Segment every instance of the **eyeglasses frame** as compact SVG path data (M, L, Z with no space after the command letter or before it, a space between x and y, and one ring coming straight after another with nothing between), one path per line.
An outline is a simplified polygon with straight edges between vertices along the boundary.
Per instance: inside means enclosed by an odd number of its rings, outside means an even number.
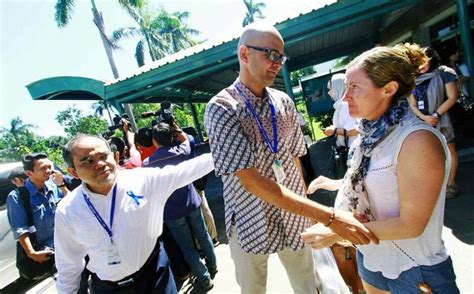
M280 53L275 49L271 48L260 47L249 45L245 45L246 47L262 52L266 53L266 57L272 62L274 63L279 62L283 65L286 61L290 59L289 57L284 54ZM272 53L274 53L278 54L278 59L276 60L272 60L270 57Z

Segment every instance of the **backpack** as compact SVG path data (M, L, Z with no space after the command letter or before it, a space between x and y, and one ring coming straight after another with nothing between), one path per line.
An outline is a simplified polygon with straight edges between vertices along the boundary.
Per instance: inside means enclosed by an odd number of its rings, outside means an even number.
M48 275L52 275L56 272L54 258L54 254L50 259L46 261L41 263L37 262L30 258L28 256L20 243L21 242L17 242L17 247L16 266L20 272L20 276L31 280L44 278ZM24 207L27 218L28 228L34 227L33 215L31 208L29 191L25 187L21 187L16 189L20 199ZM36 244L36 233L30 233L29 237L33 247L36 250L41 250L45 248L39 248Z

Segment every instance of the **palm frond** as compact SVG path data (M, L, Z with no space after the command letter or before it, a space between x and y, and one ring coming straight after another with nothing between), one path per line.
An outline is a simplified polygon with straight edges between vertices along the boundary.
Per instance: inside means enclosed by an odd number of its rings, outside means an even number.
M145 42L142 38L137 44L135 50L135 57L139 67L143 66L145 64L144 59L145 58L144 53L144 42Z
M146 6L148 1L146 0L118 0L119 4L124 8L129 7L141 8Z
M123 6L124 9L134 21L138 24L140 24L142 21L142 17L140 11L141 10L130 6Z
M139 36L141 33L139 29L134 27L123 27L125 28L120 28L114 31L110 39L112 42L116 43L122 40L123 39Z
M74 6L74 0L57 0L55 7L55 20L58 27L62 27L66 26L71 18L71 16Z

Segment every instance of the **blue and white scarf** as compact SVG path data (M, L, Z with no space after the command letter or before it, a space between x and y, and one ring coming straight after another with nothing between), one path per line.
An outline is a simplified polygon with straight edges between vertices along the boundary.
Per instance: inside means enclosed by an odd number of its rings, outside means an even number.
M369 221L375 220L370 208L369 200L365 186L364 179L367 174L371 157L376 146L386 138L397 126L401 125L408 117L407 113L409 107L407 99L404 97L397 100L381 118L372 121L361 119L357 127L361 137L354 142L353 148L351 148L349 156L351 164L343 180L343 195L342 199L337 199L336 209L340 209L353 212L359 219L365 219Z

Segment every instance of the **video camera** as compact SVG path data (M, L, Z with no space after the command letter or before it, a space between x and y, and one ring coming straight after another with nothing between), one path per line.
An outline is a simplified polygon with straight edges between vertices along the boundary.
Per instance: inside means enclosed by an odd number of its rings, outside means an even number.
M122 128L125 125L123 124L127 124L130 125L129 118L129 116L125 113L121 116L117 114L115 116L113 119L114 125L108 127L108 130L102 133L101 134L102 137L107 140L112 136L114 135L116 129Z
M171 125L175 122L175 119L172 113L171 107L171 103L169 102L161 102L160 104L160 108L158 111L152 112L145 112L141 114L141 118L156 117L156 119L152 122L152 126L156 125L158 123L164 122Z

